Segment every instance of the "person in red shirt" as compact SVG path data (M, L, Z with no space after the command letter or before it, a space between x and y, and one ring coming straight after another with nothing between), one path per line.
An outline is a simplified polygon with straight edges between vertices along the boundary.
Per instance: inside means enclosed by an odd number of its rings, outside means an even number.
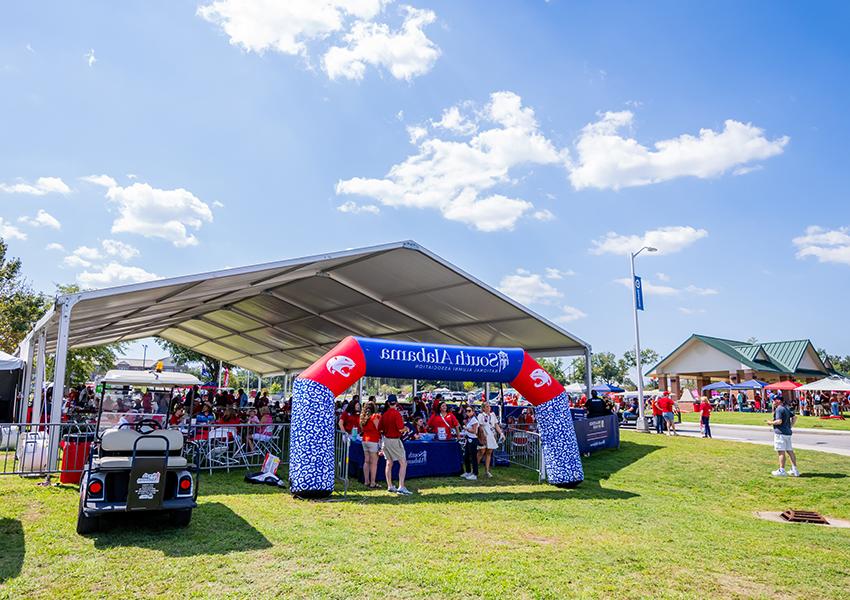
M370 400L364 404L360 417L359 425L362 433L362 443L364 454L364 463L363 467L364 475L364 484L369 488L373 489L377 488L376 477L378 462L378 456L380 437L379 425L382 417L377 412L377 408L374 401Z
M346 407L341 414L338 422L339 428L349 434L351 434L354 428L360 428L361 412L361 408L359 399L359 395L355 394L347 404Z
M427 425L429 431L435 434L438 440L450 440L454 438L460 426L458 421L454 415L448 411L447 403L441 402L439 405L439 411L434 413L430 418Z
M657 434L664 434L664 429L662 411L659 405L659 398L655 398L651 404L655 427Z
M701 423L703 427L703 438L712 438L709 422L712 408L706 396L702 396L699 408L701 415Z
M662 416L666 425L668 430L667 435L677 435L675 428L674 404L672 399L665 394L660 398L658 400L658 406L662 412Z
M407 463L405 448L401 438L403 432L406 428L401 414L397 408L397 398L393 393L387 396L387 407L380 420L379 429L384 438L382 448L386 464L385 469L385 475L388 487L387 491L391 493L397 493L401 495L409 495L413 494L405 486L405 479ZM392 476L393 462L399 462L398 488L393 485Z

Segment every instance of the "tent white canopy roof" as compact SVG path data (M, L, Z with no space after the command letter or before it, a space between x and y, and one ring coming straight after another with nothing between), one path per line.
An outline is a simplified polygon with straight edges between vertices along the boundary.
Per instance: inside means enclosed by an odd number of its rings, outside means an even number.
M798 387L796 391L850 391L850 379L835 375Z
M62 303L72 302L68 342L71 348L157 336L266 376L306 368L347 335L463 345L523 347L536 356L566 356L586 354L591 349L587 343L531 311L414 242L402 242L80 293L58 298L56 304L34 328L46 332L46 351L55 352Z
M0 371L15 370L22 368L24 361L21 359L1 351L0 352Z

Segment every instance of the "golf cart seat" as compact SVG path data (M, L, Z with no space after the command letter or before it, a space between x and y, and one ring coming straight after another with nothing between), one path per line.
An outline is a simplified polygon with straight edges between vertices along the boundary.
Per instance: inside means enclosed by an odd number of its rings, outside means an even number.
M104 431L101 441L101 450L111 454L123 454L132 455L135 446L136 452L165 452L165 441L163 437L168 440L168 449L170 454L180 454L183 447L183 436L180 431L172 429L155 430L146 435L129 428L111 429ZM143 438L137 443L138 438Z
M118 469L121 470L129 470L132 466L132 461L131 456L105 456L107 457L95 458L94 461L95 465L102 470ZM180 456L168 456L167 469L182 469L187 467L187 458Z

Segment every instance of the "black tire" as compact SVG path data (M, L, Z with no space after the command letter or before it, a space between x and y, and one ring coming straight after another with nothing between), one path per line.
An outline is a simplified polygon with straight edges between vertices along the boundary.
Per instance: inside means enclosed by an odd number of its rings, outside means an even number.
M83 510L82 500L78 512L78 516L76 528L76 532L81 535L93 533L99 530L100 526L100 519L96 516L86 516Z
M192 515L192 509L182 509L173 511L171 516L172 522L176 527L187 527L190 523Z

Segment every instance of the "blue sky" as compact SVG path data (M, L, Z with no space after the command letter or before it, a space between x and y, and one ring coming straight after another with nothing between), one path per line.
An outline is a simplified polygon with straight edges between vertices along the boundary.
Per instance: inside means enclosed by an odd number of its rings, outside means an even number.
M632 342L630 292L619 280L629 275L625 250L648 240L663 251L637 260L647 286L642 325L643 344L666 353L692 332L735 338L784 339L807 337L834 353L850 353L840 321L850 280L850 209L847 204L849 139L847 5L751 2L687 3L450 1L326 0L256 3L205 0L172 2L4 3L0 10L0 132L0 230L39 290L74 281L98 287L406 239L418 242L561 324L601 350L624 351Z

